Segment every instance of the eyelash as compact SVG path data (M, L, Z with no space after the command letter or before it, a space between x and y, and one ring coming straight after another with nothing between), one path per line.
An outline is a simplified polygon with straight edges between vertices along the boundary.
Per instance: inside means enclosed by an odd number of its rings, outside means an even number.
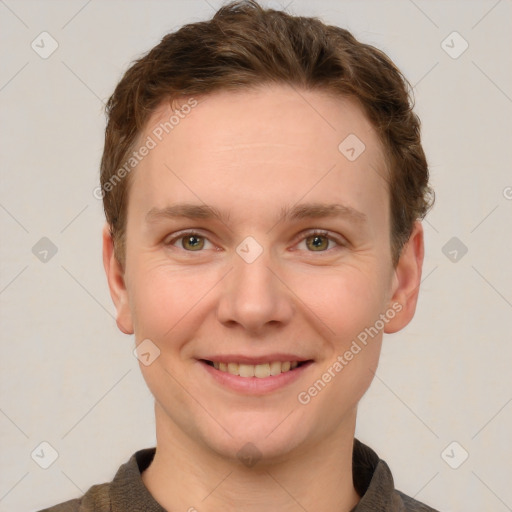
M317 229L313 229L301 234L300 238L296 241L295 246L296 244L313 236L319 236L324 237L331 241L335 242L338 245L337 250L347 246L348 243L339 238L331 235L328 231ZM208 238L197 231L190 230L177 233L177 235L163 245L172 246L176 242L188 236L197 236L209 240ZM320 253L320 254L329 252L337 248L332 248L321 251L306 251L312 253ZM199 253L205 250L193 251L189 251L182 248L178 248L188 253L192 253L196 252Z

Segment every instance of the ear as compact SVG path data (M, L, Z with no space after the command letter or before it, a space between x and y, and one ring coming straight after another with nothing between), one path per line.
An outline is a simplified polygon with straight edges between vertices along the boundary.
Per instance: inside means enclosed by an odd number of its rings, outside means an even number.
M103 240L103 262L110 291L111 296L117 311L116 322L119 329L126 334L133 334L133 324L128 299L128 295L125 283L124 272L114 253L114 246L112 238L110 234L110 228L108 222L104 226L102 234Z
M423 228L420 221L416 221L413 228L410 238L403 248L397 266L393 271L392 284L392 296L390 300L390 305L397 313L386 325L384 332L389 334L403 329L412 319L415 313L421 279L424 254L424 243Z

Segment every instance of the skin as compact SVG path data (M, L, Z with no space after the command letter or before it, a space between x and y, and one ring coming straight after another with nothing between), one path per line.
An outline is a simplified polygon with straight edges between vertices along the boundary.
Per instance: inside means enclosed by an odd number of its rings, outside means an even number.
M306 406L298 402L297 395L310 387L350 346L359 333L371 325L395 303L401 304L401 311L385 324L384 333L396 332L409 323L415 313L423 259L423 229L418 221L395 269L391 261L389 199L382 147L372 126L354 101L315 91L297 91L285 86L272 85L234 93L223 91L199 99L199 104L143 159L131 176L126 233L126 262L124 270L116 260L107 224L103 230L104 264L119 328L140 342L149 338L161 352L150 366L139 365L155 401L157 452L151 465L141 477L155 499L167 510L282 510L349 511L360 499L352 484L352 450L358 402L369 387L377 367L382 341L382 330ZM277 391L257 396L227 389L213 379L197 359L216 354L266 355L279 352L299 355L314 362L295 381ZM363 224L351 218L316 218L276 222L282 208L310 202L346 204L367 216ZM181 202L210 205L226 213L226 219L161 219L152 223L145 222L148 211ZM352 163L337 148L351 132L364 142L366 150ZM235 251L245 237L252 236L264 251L250 264ZM257 448L260 459L249 468L236 455L248 441ZM152 115L141 140L172 113L164 103ZM177 235L184 229L197 230L196 249ZM316 239L306 232L312 229L326 230L332 238Z

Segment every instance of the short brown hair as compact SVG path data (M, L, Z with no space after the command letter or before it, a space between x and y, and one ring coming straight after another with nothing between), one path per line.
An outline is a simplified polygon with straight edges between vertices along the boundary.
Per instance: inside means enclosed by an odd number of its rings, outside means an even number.
M262 8L256 1L250 0L232 2L220 8L211 20L189 24L165 36L159 44L138 60L127 70L106 105L107 121L100 179L105 215L109 225L117 259L124 267L127 202L130 180L129 174L113 186L113 178L130 156L150 116L163 101L208 94L216 91L249 88L267 84L285 84L305 89L324 91L338 96L356 99L377 132L384 150L388 172L391 223L390 242L394 266L398 261L402 247L410 237L415 219L423 219L434 200L434 193L428 184L429 172L420 137L420 121L413 111L412 88L400 71L383 52L370 45L361 43L347 30L325 24L317 18L293 16L285 12Z

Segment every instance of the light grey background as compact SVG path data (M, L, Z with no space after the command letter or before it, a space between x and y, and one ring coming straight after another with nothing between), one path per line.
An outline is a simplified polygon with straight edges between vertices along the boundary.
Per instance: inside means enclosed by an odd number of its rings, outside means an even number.
M78 496L93 484L108 481L135 450L155 444L152 400L132 352L134 340L118 331L101 261L102 204L91 193L97 185L104 130L103 105L129 63L156 44L162 36L184 24L209 18L221 3L213 0L164 1L0 1L0 135L2 182L0 201L1 259L0 290L1 311L0 449L0 511L30 511ZM512 510L512 380L512 275L509 261L512 247L511 96L512 5L510 1L286 1L288 12L318 17L351 30L357 37L386 51L414 85L417 109L423 124L423 139L438 200L425 223L427 257L416 318L403 332L385 337L381 361L374 383L360 405L356 436L372 447L392 468L397 488L444 511ZM45 60L30 47L33 40L43 51L40 33L46 31L58 42L58 49ZM57 247L57 254L41 262L31 249L44 236ZM40 442L47 441L59 454L49 469L43 469L30 457L50 453ZM463 257L459 246L448 258L442 248L454 236L469 249ZM456 470L448 466L461 463L465 449L470 457ZM454 59L467 40L468 49Z

